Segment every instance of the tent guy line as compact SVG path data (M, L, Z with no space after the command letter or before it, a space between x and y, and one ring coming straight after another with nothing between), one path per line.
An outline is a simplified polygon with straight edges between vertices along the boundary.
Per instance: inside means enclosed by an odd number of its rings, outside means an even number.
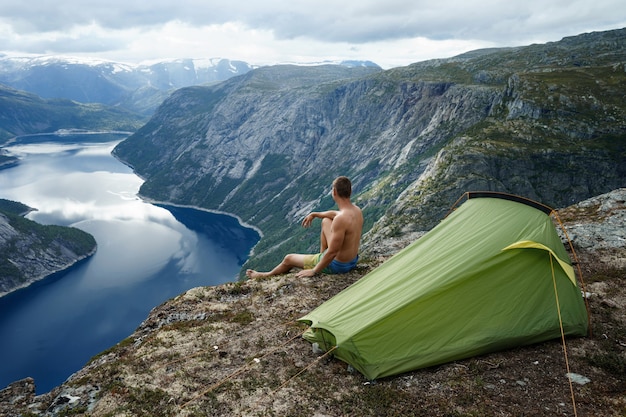
M563 316L564 334L584 337L588 331L588 315L581 292L577 286L569 258L546 208L521 197L512 198L508 195L476 193L429 232L359 280L300 319L311 327L303 337L325 350L338 345L335 356L351 365L370 380L487 353L558 338L561 332L552 294L550 262L544 257L546 253L558 260L559 268L554 269Z

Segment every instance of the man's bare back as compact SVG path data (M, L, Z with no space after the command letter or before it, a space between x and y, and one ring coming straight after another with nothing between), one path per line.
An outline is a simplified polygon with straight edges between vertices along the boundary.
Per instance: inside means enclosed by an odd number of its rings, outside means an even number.
M331 235L340 232L339 228L342 228L344 235L341 247L335 258L337 260L341 262L348 262L355 258L358 254L363 224L363 216L360 208L351 203L350 206L339 211L333 220L331 227Z

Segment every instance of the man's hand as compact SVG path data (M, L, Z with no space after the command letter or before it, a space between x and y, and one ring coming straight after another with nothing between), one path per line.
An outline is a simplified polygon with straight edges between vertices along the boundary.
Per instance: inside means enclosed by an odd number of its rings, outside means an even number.
M310 213L303 219L302 224L303 227L309 227L314 219L317 218L322 218L320 219L328 218L332 220L341 212L334 210L328 210L330 211L318 212L312 212Z
M306 269L299 271L296 275L297 278L308 277L312 277L316 275L313 269Z
M310 213L303 219L302 224L303 227L308 228L311 224L314 218L315 218L314 213Z

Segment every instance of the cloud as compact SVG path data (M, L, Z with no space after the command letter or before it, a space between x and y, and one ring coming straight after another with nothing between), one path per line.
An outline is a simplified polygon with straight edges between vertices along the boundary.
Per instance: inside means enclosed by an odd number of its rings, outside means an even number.
M211 0L154 0L150 2L134 0L94 0L87 2L80 0L41 0L27 3L7 2L0 3L0 39L4 52L93 54L111 59L137 60L173 57L222 57L247 60L296 60L301 57L316 58L370 59L384 66L404 65L422 57L444 57L485 46L513 46L558 40L563 37L596 30L607 30L626 26L626 19L621 0L527 0L523 2L503 2L499 0L386 0L318 0L314 2L294 0L266 0L262 2L227 2Z

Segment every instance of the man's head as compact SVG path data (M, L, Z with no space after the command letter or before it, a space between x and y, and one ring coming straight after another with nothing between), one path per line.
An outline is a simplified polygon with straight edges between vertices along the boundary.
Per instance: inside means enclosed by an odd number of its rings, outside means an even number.
M351 194L351 182L346 176L341 176L336 178L333 182L333 188L336 192L338 197L343 198L350 198Z

